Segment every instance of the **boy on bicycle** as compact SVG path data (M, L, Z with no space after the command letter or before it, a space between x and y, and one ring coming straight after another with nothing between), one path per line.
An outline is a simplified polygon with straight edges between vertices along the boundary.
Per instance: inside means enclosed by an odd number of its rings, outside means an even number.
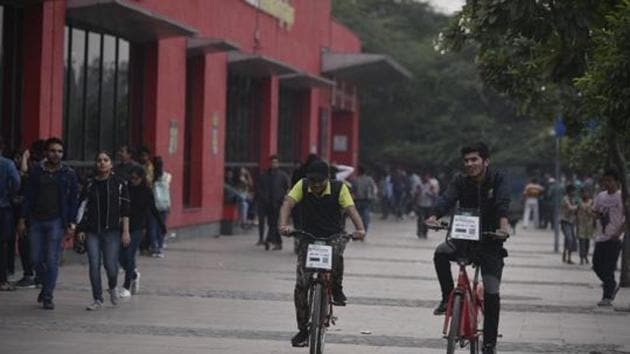
M355 238L362 239L365 235L365 230L347 186L339 181L331 181L329 167L325 161L317 160L310 164L307 170L306 177L296 183L286 197L280 211L279 230L282 235L287 235L291 232L288 223L290 212L297 202L301 203L303 211L303 221L301 226L303 230L318 237L325 237L344 232L343 223L343 213L348 214L355 227ZM305 269L305 260L308 243L300 241L298 248L298 255L294 301L299 332L291 340L293 347L303 347L307 345L309 337L308 326L309 317L308 308L308 290L312 273ZM346 300L342 288L343 266L343 252L345 248L345 242L341 241L333 245L332 288L333 304L344 307Z
M489 151L486 145L482 143L478 143L461 148L465 173L455 176L448 186L447 190L438 200L425 223L430 226L439 225L437 219L447 214L459 203L459 208L466 209L476 209L479 213L482 232L494 232L498 230L507 234L509 229L508 213L510 200L510 196L508 182L504 174L489 168ZM503 258L507 256L507 252L503 247L503 241L485 239L481 241L478 255L482 274L484 290L484 305L483 354L495 353L496 342L498 331L500 304L499 289L504 264ZM456 261L457 243L453 242L444 242L437 246L434 256L434 263L442 294L442 299L439 305L434 311L435 315L445 314L449 295L454 287L450 266L450 261Z

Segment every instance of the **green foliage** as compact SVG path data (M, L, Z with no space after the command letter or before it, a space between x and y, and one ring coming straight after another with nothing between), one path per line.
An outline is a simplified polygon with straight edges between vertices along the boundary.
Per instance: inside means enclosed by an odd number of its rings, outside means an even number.
M445 165L454 168L459 166L459 149L463 143L479 140L487 141L493 151L493 163L525 165L539 162L541 154L552 149L553 140L548 136L548 126L516 116L515 107L508 99L483 85L476 64L478 48L464 44L458 52L441 53L435 48L441 32L449 23L450 19L444 15L436 13L425 3L409 0L333 0L333 15L359 35L363 43L365 52L387 53L411 71L415 77L409 82L361 88L361 160L384 164L403 164L411 166L438 167Z

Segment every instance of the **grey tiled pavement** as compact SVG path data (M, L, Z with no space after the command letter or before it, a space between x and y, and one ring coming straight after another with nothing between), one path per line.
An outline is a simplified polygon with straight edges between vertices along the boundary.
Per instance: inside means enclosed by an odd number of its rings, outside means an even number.
M306 353L306 349L291 349L289 341L295 329L292 299L295 263L290 240L280 252L265 251L253 245L257 236L252 232L240 235L179 241L169 244L165 259L139 258L139 269L142 274L140 294L116 308L106 305L102 311L92 313L84 310L91 297L86 263L75 263L62 266L55 300L57 307L55 311L43 311L35 304L37 290L22 290L12 293L0 293L0 353L274 353ZM327 337L327 353L443 353L446 345L441 337L441 318L431 315L439 294L432 264L432 250L443 236L433 232L426 241L415 238L415 222L411 220L400 222L375 220L366 243L352 243L347 249L345 285L350 305L336 310L340 320ZM560 256L552 252L552 234L548 232L519 231L506 245L511 255L506 261L502 291L503 307L499 351L508 353L630 353L630 315L595 307L601 293L599 282L588 266L566 265L560 262ZM620 306L630 306L630 289L621 289L615 303Z

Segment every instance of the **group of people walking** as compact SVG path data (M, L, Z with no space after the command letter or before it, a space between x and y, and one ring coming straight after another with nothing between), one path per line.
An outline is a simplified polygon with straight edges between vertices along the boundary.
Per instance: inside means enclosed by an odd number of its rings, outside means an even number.
M163 257L164 237L166 233L165 219L170 207L170 174L164 171L161 157L151 158L148 149L142 148L138 150L137 161L133 159L134 151L125 145L118 152L120 163L114 167L114 157L110 152L101 151L96 154L93 176L81 183L76 172L62 161L65 145L59 138L51 138L32 145L33 154L27 150L23 155L21 163L16 167L13 162L4 158L0 159L0 207L2 222L0 265L6 265L7 254L12 251L5 240L15 234L29 252L20 252L25 275L16 285L30 287L41 284L41 290L37 299L44 309L54 309L53 296L57 280L63 240L66 236L74 236L75 250L80 253L87 252L89 263L89 273L93 301L86 310L99 310L104 302L101 280L101 264L106 269L109 297L112 304L117 305L120 298L128 297L138 292L140 275L136 267L136 255L139 248L150 249L154 257ZM0 266L0 285L3 290L16 290L7 280L7 272ZM123 286L118 288L118 276L119 264L125 272ZM33 279L32 268L37 273Z

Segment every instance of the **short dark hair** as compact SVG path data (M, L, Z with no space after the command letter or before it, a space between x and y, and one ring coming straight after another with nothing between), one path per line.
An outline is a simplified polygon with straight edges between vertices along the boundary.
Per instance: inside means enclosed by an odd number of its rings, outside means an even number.
M139 155L145 153L149 155L151 155L151 152L147 146L143 145L139 147L137 151Z
M51 145L56 144L60 145L65 148L65 146L63 142L60 138L54 137L50 137L50 138L46 140L44 144L45 150L47 150L49 149Z
M576 186L572 184L570 184L566 186L566 193L572 193L576 191Z
M126 151L129 154L133 156L136 154L136 150L128 145L123 145L119 147L119 151L122 150Z
M489 158L490 154L489 149L485 143L481 142L476 142L476 143L462 147L460 151L462 157L468 154L477 152L481 158L485 160Z
M109 157L110 160L112 160L112 155L109 151L105 150L99 150L95 155L94 160L95 162L98 161L98 157L102 154L104 154Z
M615 181L619 182L620 180L620 176L618 171L614 168L609 168L607 169L606 169L603 175L603 177L612 177Z
M145 178L146 174L144 169L142 166L134 164L135 165L132 165L129 175L134 174L138 176L143 179Z

